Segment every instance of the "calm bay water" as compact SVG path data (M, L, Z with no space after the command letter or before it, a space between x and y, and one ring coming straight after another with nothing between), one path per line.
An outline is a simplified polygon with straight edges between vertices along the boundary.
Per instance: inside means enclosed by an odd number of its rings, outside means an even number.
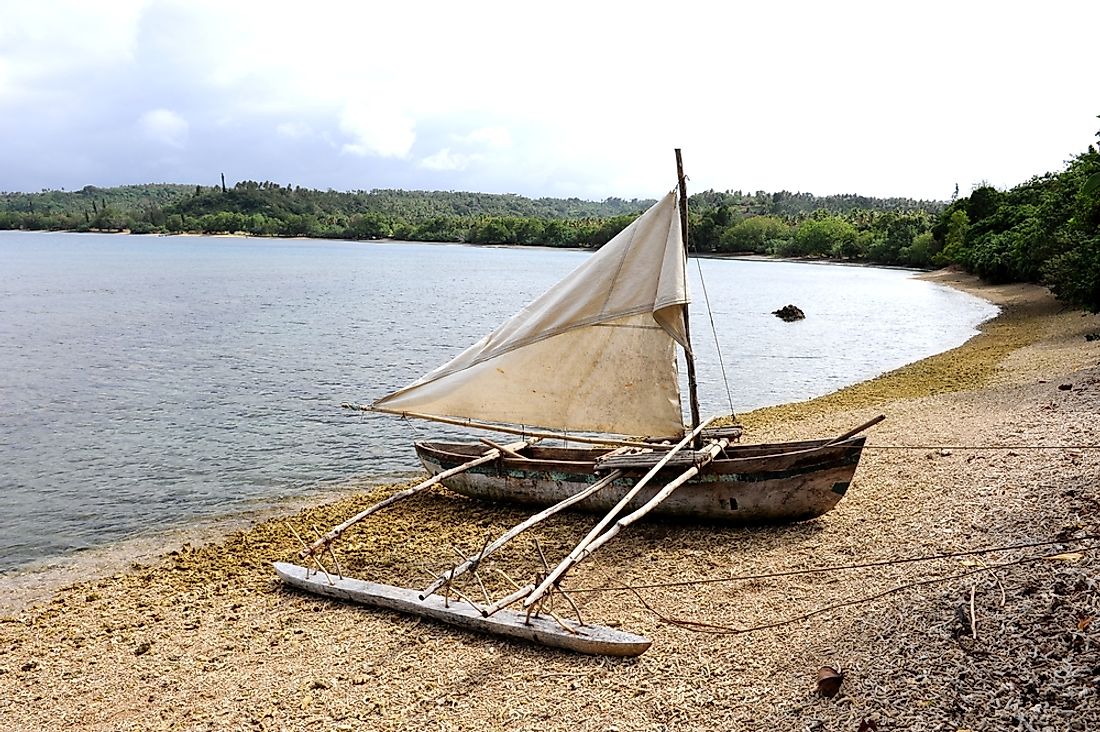
M385 478L417 469L411 440L450 432L436 426L340 410L341 401L365 402L408 383L475 341L583 261L586 252L421 244L0 232L0 555L0 572L195 519L228 514L323 490L358 476ZM712 259L700 260L737 411L816 396L958 345L997 310L985 302L896 270ZM693 259L693 325L704 414L726 412L729 406ZM807 320L787 325L769 313L790 302L804 308Z

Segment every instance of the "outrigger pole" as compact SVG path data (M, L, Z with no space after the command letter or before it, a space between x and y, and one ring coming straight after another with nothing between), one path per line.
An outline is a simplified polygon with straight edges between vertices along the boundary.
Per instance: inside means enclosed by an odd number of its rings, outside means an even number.
M448 470L443 471L412 487L392 495L371 506L335 527L299 552L299 559L320 553L341 536L347 529L380 510L423 491L452 476L489 462L495 461L504 454L529 446L533 442L525 440L502 446L496 446L480 456Z
M575 547L572 552L555 567L543 580L536 589L527 596L524 602L525 607L530 607L559 583L566 572L588 555L587 547L598 539L611 523L622 514L630 502L661 470L671 460L673 456L695 441L706 426L717 417L711 417L686 435L683 439L669 450L620 500L590 531ZM670 494L672 490L659 492L661 501ZM723 446L729 442L722 440ZM660 501L651 501L655 505Z

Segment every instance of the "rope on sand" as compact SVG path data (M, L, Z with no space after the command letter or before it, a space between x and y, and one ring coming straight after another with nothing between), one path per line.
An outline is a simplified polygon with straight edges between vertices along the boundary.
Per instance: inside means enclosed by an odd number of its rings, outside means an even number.
M663 621L698 632L721 634L739 634L775 628L805 620L830 611L870 602L905 590L964 578L993 570L1055 558L1061 555L1035 555L997 564L982 564L981 568L960 573L905 584L871 595L822 607L803 614L764 624L748 627L737 627L666 616L645 600L639 590L665 588L690 587L711 584L751 581L839 571L873 568L972 556L1058 545L1065 546L1089 543L1078 548L1085 551L1100 548L1100 536L1090 534L1074 537L905 558L843 565L834 565L766 573L643 584L580 588L570 588L571 593L596 593L622 591L631 592L645 608Z
M900 585L878 593L818 608L803 614L786 618L773 622L747 627L737 627L687 619L675 618L664 615L647 603L640 593L633 588L629 588L645 608L654 614L662 621L697 632L716 634L741 634L772 629L803 621L824 613L843 608L866 603L906 590L960 579L998 569L1037 562L1050 557L1044 556L1033 556L997 564L984 565L980 568L944 577L939 577Z

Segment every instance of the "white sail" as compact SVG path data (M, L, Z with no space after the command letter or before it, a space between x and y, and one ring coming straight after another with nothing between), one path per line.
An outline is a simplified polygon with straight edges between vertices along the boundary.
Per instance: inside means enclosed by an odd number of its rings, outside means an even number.
M376 401L371 407L379 411L474 419L555 429L638 435L671 435L683 432L674 343L688 346L683 315L687 302L685 258L674 193L669 193L562 281L459 356L406 387Z

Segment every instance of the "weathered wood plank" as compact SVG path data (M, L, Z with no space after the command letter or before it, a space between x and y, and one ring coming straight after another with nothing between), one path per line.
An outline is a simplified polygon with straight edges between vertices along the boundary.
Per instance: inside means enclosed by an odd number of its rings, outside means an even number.
M640 655L650 647L652 641L645 637L602 626L582 625L564 620L570 630L563 629L555 620L534 616L527 622L526 614L503 609L485 618L480 611L465 603L451 601L448 607L443 598L432 596L421 601L414 590L349 578L325 577L300 566L282 562L274 564L275 571L286 584L316 594L429 618L471 630L586 654L628 657Z
M743 434L743 428L740 424L704 429L700 436L704 441L715 440L724 438L728 439L732 442L737 442Z
M644 452L640 453L622 453L606 457L600 457L595 460L595 469L599 471L613 470L650 469L664 458L666 453L660 452ZM682 470L708 461L702 450L690 450L675 454L664 462L665 468Z

